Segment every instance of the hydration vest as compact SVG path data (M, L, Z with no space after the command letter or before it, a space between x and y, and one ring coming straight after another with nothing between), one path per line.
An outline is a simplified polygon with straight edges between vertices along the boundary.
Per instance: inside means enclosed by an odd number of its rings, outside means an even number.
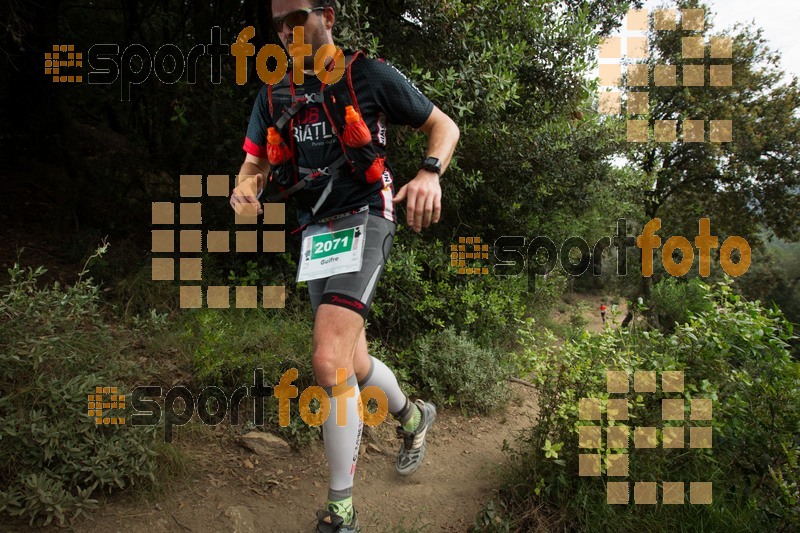
M290 196L310 187L316 187L315 179L328 180L317 203L312 210L312 214L316 213L330 193L334 182L342 174L342 170L349 166L351 178L372 184L384 179L384 184L389 184L388 177L384 178L386 168L386 154L385 135L381 134L378 120L371 120L374 131L370 129L368 123L361 114L352 81L352 67L360 59L366 58L362 52L358 51L344 56L345 66L342 79L329 86L322 80L320 92L296 96L291 69L280 83L268 86L269 112L274 126L268 128L267 141L267 151L272 173L270 178L281 187L282 192L267 199L268 202L284 201ZM320 103L341 146L342 155L334 162L323 168L306 168L298 165L295 139L292 133L296 115L309 103ZM275 94L291 97L292 106L278 106L272 101ZM341 53L334 60L342 60Z

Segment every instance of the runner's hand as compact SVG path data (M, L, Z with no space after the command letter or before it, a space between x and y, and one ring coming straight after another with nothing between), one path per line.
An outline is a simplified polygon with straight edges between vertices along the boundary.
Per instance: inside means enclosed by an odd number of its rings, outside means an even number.
M257 197L263 188L266 181L264 174L257 174L254 176L250 176L241 181L238 186L234 188L230 200L230 205L238 215L252 217L263 213L260 202Z
M407 199L406 211L407 224L417 232L439 221L441 212L441 188L439 182L439 177L436 173L425 170L420 170L415 178L401 188L394 198L392 203L398 203Z

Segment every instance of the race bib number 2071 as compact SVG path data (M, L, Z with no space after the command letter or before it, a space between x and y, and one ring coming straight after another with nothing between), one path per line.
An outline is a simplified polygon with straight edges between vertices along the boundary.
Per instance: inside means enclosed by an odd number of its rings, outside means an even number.
M336 231L326 231L314 234L308 233L315 233L312 228L308 228L304 235L301 253L301 263L299 268L297 282L330 277L338 274L359 271L362 265L365 225L357 226ZM327 225L321 226L327 229Z

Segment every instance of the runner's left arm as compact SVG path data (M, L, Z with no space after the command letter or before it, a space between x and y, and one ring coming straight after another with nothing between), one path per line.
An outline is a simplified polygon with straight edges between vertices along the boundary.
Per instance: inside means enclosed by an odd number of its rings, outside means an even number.
M393 200L394 204L407 199L406 213L408 225L418 232L439 221L441 212L441 188L438 175L434 172L420 169L415 177L400 189ZM459 128L452 119L435 106L427 120L418 128L428 136L428 145L426 156L439 158L442 165L442 174L449 164L460 136Z

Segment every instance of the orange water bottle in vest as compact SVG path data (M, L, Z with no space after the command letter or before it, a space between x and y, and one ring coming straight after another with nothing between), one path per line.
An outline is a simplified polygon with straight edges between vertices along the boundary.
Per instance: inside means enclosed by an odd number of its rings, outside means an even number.
M376 157L371 165L365 172L366 179L368 183L372 184L381 179L385 169L385 157L377 156Z
M371 142L372 138L369 129L361 116L352 105L347 105L345 112L345 126L342 139L346 146L354 148L359 148L365 146Z
M267 149L268 160L271 165L279 165L291 159L293 155L290 147L286 145L277 130L273 126L268 128L267 140L268 144Z

